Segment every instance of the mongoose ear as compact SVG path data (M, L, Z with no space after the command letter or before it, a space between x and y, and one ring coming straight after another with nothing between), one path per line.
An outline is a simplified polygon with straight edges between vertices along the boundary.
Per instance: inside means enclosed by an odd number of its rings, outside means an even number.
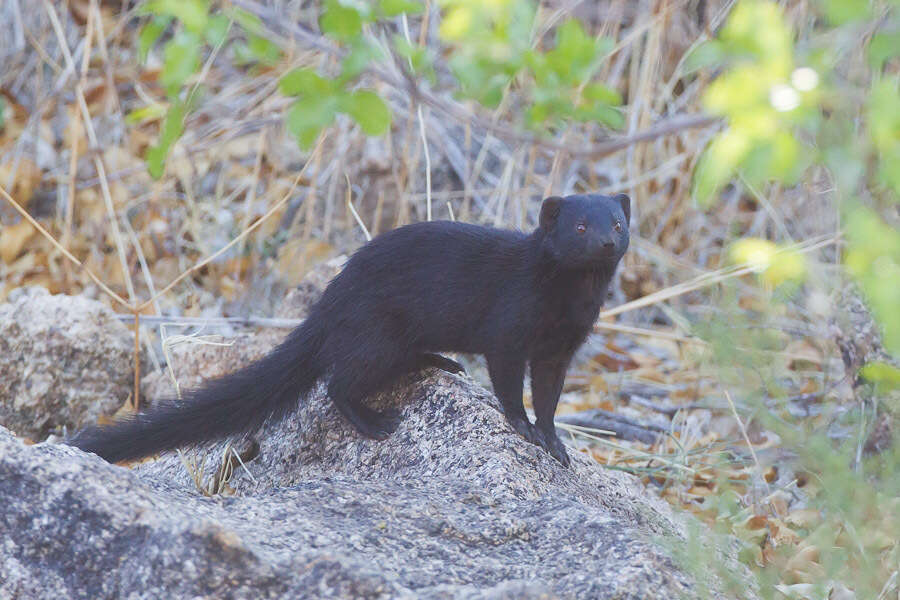
M625 216L626 224L630 223L630 206L631 202L629 196L623 193L620 193L613 197L613 200L619 203L623 211Z
M543 200L539 220L540 227L544 229L550 228L555 222L559 214L563 200L563 197L552 196Z

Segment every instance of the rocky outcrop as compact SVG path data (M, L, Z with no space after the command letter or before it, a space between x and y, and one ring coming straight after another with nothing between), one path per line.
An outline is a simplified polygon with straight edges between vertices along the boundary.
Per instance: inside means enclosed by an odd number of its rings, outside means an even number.
M32 287L18 290L10 295L10 303L0 304L0 424L23 436L42 440L50 431L63 427L72 428L96 422L101 415L111 416L131 396L133 383L133 337L128 328L116 319L112 311L101 303L82 296L51 295L43 288Z
M395 406L404 416L396 432L383 442L362 438L336 414L321 388L300 403L296 412L250 436L166 456L129 468L112 465L68 446L49 443L28 445L0 427L0 598L67 598L577 598L656 599L698 596L692 581L660 545L679 546L686 538L681 520L630 475L606 469L572 447L572 467L566 470L543 450L524 441L507 425L496 399L468 377L431 370L406 378L370 401L377 407ZM178 356L174 371L187 382L240 366L269 349L279 335L239 339L232 348L189 346ZM295 306L300 314L305 301L300 297Z
M520 438L506 425L493 397L455 376L434 374L405 384L379 401L397 400L406 417L396 434L383 443L361 438L339 421L319 394L286 421L266 427L255 458L245 454L246 470L236 463L233 477L213 497L200 493L185 464L174 455L130 471L64 445L44 444L27 446L0 430L0 573L0 597L141 598L204 596L222 598L672 598L691 590L689 580L652 539L659 535L680 536L680 528L665 505L646 495L633 477L607 470L576 453L571 471ZM229 456L221 445L200 453L199 463L216 469Z

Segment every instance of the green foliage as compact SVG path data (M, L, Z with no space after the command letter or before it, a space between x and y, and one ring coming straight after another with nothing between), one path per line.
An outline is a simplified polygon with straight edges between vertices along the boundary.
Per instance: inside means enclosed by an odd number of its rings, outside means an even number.
M362 29L363 16L355 7L343 4L340 0L326 0L324 10L319 20L320 29L328 36L341 41L347 41L359 35Z
M707 44L707 49L693 54L696 65L706 61L725 62L730 68L710 85L703 98L708 111L726 116L730 127L714 138L698 163L694 177L693 196L701 206L710 206L722 186L738 173L755 185L771 179L795 183L808 164L802 157L809 154L801 145L793 131L798 124L807 120L817 101L818 73L810 68L794 69L794 52L791 33L778 6L773 3L744 0L735 7L718 40Z
M148 54L151 48L160 37L171 22L172 17L168 15L154 17L143 26L139 35L139 54L141 62L146 62Z
M885 350L900 356L900 236L892 213L900 195L900 80L890 66L900 52L897 6L850 0L820 0L823 19L799 48L794 45L792 31L778 3L759 0L740 0L716 39L698 48L685 61L688 72L714 65L724 67L703 97L707 110L723 116L728 126L714 137L698 162L693 179L693 196L703 207L713 204L722 186L738 177L756 186L775 180L792 184L810 164L828 169L840 207L846 271L855 278L881 330ZM896 475L900 467L900 437L895 435L892 448L860 461L862 438L829 435L827 430L799 424L784 404L774 402L786 394L785 385L797 376L777 367L763 351L767 314L779 312L781 282L804 281L806 274L802 257L774 259L779 248L768 240L744 239L732 246L732 259L757 265L766 295L752 317L740 310L730 311L723 320L712 319L697 328L710 343L709 361L723 382L740 391L762 426L778 435L782 445L797 454L797 468L816 477L814 491L805 490L819 514L817 530L805 532L807 546L817 548L817 562L825 571L818 584L821 598L830 579L850 586L858 598L877 598L884 582L884 564L896 565L900 524L896 518L900 489ZM896 402L900 371L888 362L866 364L858 374L884 398L882 410L898 412ZM865 20L874 32L864 54L872 73L861 73L856 65L849 79L840 64L845 58L833 49L834 39L857 38ZM865 408L858 410L839 410L820 422L865 435ZM779 597L773 586L780 578L773 565L748 561L758 575L764 597Z
M394 17L406 13L411 15L421 13L423 9L422 3L408 0L379 0L379 12L386 17Z
M845 232L848 246L845 258L845 265L860 283L873 314L882 326L883 342L886 349L896 355L900 356L900 232L886 224L874 211L858 203L848 203L844 208Z
M894 201L900 199L900 95L898 91L900 76L878 80L869 94L868 113L869 134L879 163L879 173L880 181L891 188L895 194Z
M391 113L384 101L371 90L349 91L345 89L341 78L329 79L308 68L299 68L289 72L279 81L279 89L285 95L298 97L297 101L293 104L287 116L288 129L298 140L302 148L309 148L318 136L321 130L331 124L338 113L345 113L355 120L367 135L381 135L387 131L391 122Z
M590 36L579 21L571 18L556 27L554 48L544 51L534 47L535 4L529 0L446 0L441 3L445 13L440 29L461 96L472 98L489 107L496 107L511 89L522 94L525 105L523 125L543 130L564 124L568 120L598 122L612 128L622 128L625 118L617 107L623 102L618 92L592 79L606 54L612 49L612 40ZM392 117L386 103L372 91L354 89L359 78L372 62L388 59L368 37L367 27L403 15L423 12L423 3L415 0L323 0L317 24L324 35L337 42L344 52L336 77L300 68L289 72L280 80L280 92L298 98L285 115L286 125L303 149L309 147L322 129L332 124L338 114L347 114L369 135L381 135L389 129ZM234 64L256 67L275 67L282 58L282 50L273 42L259 18L243 9L223 7L205 0L146 0L141 13L151 16L139 33L139 49L143 61L156 44L162 43L163 67L159 78L171 102L181 97L212 47L229 46ZM392 50L411 67L412 74L437 83L430 50L400 36L393 37ZM160 174L159 161L172 145L161 141L147 158L153 158L152 172Z
M532 2L508 0L481 2L474 0L444 0L445 15L440 28L441 37L454 48L450 64L460 84L460 95L473 99L490 108L497 107L507 92L513 89L522 94L525 105L525 125L537 129L546 129L563 123L567 120L596 121L614 129L624 126L624 116L615 108L621 104L620 94L599 83L591 81L602 60L612 48L612 40L589 36L578 19L568 19L556 28L554 47L546 52L536 48L533 37L536 12Z
M159 79L169 99L170 108L162 124L159 142L148 149L145 159L150 173L155 178L162 176L167 155L173 144L182 134L184 121L189 111L185 88L190 79L198 73L204 56L213 47L219 47L225 44L234 23L239 23L244 39L235 42L234 57L238 64L274 65L281 57L281 49L265 36L264 28L258 18L245 11L233 9L213 14L208 0L149 0L140 7L141 14L151 16L138 33L138 46L141 59L144 63L152 48L170 31L168 39L162 43L163 63ZM128 118L140 121L156 114L159 104L144 110L133 111Z
M375 92L368 90L363 90L341 95L338 99L338 105L340 110L350 115L360 126L367 135L377 136L386 133L390 125L391 119L391 113L382 99Z
M829 72L822 74L810 67L794 68L798 52L793 46L791 32L779 6L771 1L743 0L733 10L718 39L709 44L711 49L695 54L697 65L711 59L724 63L728 68L710 85L704 97L708 110L724 116L729 126L712 140L696 167L693 183L694 198L705 207L714 201L720 188L738 174L754 185L773 180L793 183L811 162L829 166L841 196L850 198L863 187L891 202L896 202L900 193L900 77L875 77L862 113L858 101L841 88L829 84ZM845 263L859 281L884 331L886 347L900 353L900 287L897 283L900 234L863 204L849 202L844 209L848 249ZM869 16L868 4L846 0L832 0L822 3L829 21L842 24ZM879 68L900 50L887 43L896 36L888 31L875 36L867 54L871 63ZM800 138L816 139L818 149L805 148ZM852 125L862 119L865 124L863 136Z

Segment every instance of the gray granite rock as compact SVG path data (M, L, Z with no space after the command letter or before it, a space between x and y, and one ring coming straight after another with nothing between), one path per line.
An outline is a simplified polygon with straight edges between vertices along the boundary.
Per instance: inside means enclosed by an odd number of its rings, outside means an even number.
M99 415L112 415L131 396L133 381L133 337L127 327L117 320L109 308L97 301L82 296L50 295L44 288L31 287L18 290L11 294L9 303L0 304L0 424L23 436L41 439L53 430L65 426L69 428L97 422Z
M28 447L0 428L0 574L0 598L590 598L653 599L692 595L689 580L647 536L654 527L615 515L597 499L588 502L578 485L517 498L501 490L482 487L482 479L456 479L463 470L433 478L369 478L340 473L246 495L205 497L176 482L104 463L98 458L62 445L40 444ZM613 481L604 487L611 500L620 493L623 505L635 500L626 483ZM657 528L669 521L663 510ZM588 464L578 461L580 473Z

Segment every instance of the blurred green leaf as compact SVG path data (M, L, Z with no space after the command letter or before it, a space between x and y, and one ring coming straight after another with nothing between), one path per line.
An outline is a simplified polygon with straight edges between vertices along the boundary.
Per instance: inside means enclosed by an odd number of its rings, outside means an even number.
M861 368L859 373L861 377L868 381L884 387L887 389L896 389L900 388L900 369L897 368L887 363L881 362L873 362L865 365Z
M593 37L586 34L580 22L574 18L566 21L557 28L556 35L556 47L545 54L547 63L554 72L559 76L560 80L568 84L579 83L589 74L590 70L605 50L611 47L611 40L596 41Z
M164 50L164 63L160 78L161 83L170 97L176 95L188 77L198 69L200 62L200 53L201 47L198 35L190 32L181 31L173 39L166 43Z
M309 94L326 95L334 94L335 86L332 80L321 77L316 71L310 68L298 68L290 71L282 77L279 83L279 88L282 94L290 96L300 96Z
M181 137L186 111L183 103L176 101L171 105L161 128L159 141L157 145L149 147L144 155L150 175L155 179L159 179L164 171L165 162L172 145Z
M208 0L149 0L143 7L144 11L158 15L174 17L183 23L186 29L195 34L200 34L206 29L209 10Z
M231 26L231 20L226 16L222 14L217 14L210 17L208 23L205 33L205 38L208 44L212 46L217 46L223 43Z
M831 24L836 25L840 25L852 21L867 18L870 14L871 10L868 2L860 0L819 0L825 11L826 16Z
M128 113L125 118L126 123L131 124L136 124L157 119L166 114L167 110L164 104L154 103L142 107Z
M337 110L337 99L331 95L324 96L308 96L302 97L295 102L287 113L286 119L288 129L298 141L301 148L306 149L312 146L322 129L333 123Z
M348 82L354 79L365 70L367 66L377 55L377 51L370 43L363 39L358 39L351 41L350 50L344 57L341 64L341 73L339 79L342 82Z
M260 18L256 15L240 8L233 8L229 13L232 19L237 23L245 30L249 33L260 35L264 31L264 27Z
M869 136L878 153L879 169L879 174L882 181L893 189L896 194L900 194L900 88L900 77L882 79L876 82L870 93L867 111Z
M884 66L885 62L895 57L900 56L900 31L895 32L884 32L875 34L870 41L868 48L868 57L870 65L875 69L880 71Z
M870 309L882 328L884 346L891 353L900 356L900 284L900 232L886 223L872 210L860 204L847 202L843 209L844 231L847 242L845 261L846 266L859 282Z
M593 105L578 107L575 112L575 117L581 121L595 121L603 124L612 129L621 129L625 124L625 118L623 113L619 110L613 107L603 104Z
M405 13L412 15L421 13L423 9L422 3L409 0L379 0L379 7L381 13L388 17L393 17Z
M616 90L602 84L597 83L593 83L585 86L583 93L584 98L594 102L598 102L613 106L619 106L622 102L621 94Z
M359 12L354 8L344 5L338 0L326 0L324 11L319 20L320 27L324 33L330 37L343 41L347 40L359 34L362 27L362 18Z
M252 34L248 36L248 42L247 47L253 59L264 65L272 65L278 62L281 55L281 50L275 43L264 37L259 35Z
M139 57L141 62L145 63L150 50L168 26L173 17L167 15L165 16L156 16L146 23L141 29L139 36Z
M426 47L422 47L409 43L403 36L397 35L394 38L394 50L402 57L412 62L412 66L413 72L425 76L433 83L436 81L436 76L432 62Z
M726 59L726 53L722 43L717 40L709 40L695 47L687 56L684 61L683 66L684 71L687 75L700 69L720 64Z
M389 109L382 99L374 92L367 90L361 90L340 97L340 110L350 115L360 126L367 135L375 136L385 134L391 125L391 114Z
M735 173L738 165L750 150L750 142L742 132L733 130L728 130L717 135L702 154L696 166L693 178L692 195L695 202L702 208L708 208L713 202L719 189L729 181Z

